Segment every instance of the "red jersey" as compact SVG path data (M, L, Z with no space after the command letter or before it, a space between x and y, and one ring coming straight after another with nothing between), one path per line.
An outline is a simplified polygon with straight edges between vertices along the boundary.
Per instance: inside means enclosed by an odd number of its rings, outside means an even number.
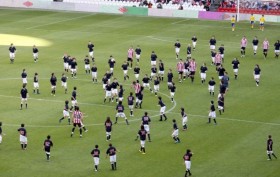
M266 40L264 41L263 42L263 49L268 49L269 47L269 42L270 41Z
M191 71L196 71L196 62L192 60L191 62L190 60L189 69Z
M177 65L177 71L179 72L183 72L184 68L184 63L182 62L178 62Z
M74 111L73 114L73 123L81 123L82 122L82 118L83 116L82 112L78 111Z

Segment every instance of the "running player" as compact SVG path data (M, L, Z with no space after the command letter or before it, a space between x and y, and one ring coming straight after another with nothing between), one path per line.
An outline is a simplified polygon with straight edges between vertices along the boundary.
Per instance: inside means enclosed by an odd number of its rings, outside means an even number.
M71 133L71 137L73 136L76 126L80 127L79 128L80 136L81 139L82 137L82 124L81 124L83 120L83 115L81 111L80 112L78 105L77 107L76 105L75 110L72 115L73 128L72 129Z
M176 89L175 83L173 81L172 83L169 87L170 93L171 102L173 103L174 102L174 98Z
M94 61L94 44L90 41L89 40L88 47L87 45L89 52L89 56L92 60L93 63Z
M183 158L185 165L186 169L185 173L185 177L188 177L188 173L190 177L192 174L190 170L191 166L191 158L193 154L192 153L190 149L187 149L186 153L183 157Z
M130 115L131 117L135 115L133 115L134 101L135 99L132 92L129 93L131 94L127 97L127 101L130 112Z
M73 90L71 96L71 102L72 104L70 108L70 110L71 112L73 108L77 107L78 102L77 101L77 87L73 87Z
M67 81L68 77L63 73L61 79L61 85L64 89L66 95L67 93Z
M240 42L241 48L241 57L245 57L245 52L247 44L247 41L246 36L243 36L242 40L241 38L241 44Z
M274 45L275 49L274 51L275 53L275 58L277 58L278 59L280 51L280 40L277 40Z
M25 125L23 124L21 124L21 126L18 130L20 136L20 140L21 148L22 150L26 150L27 146L27 132L25 128Z
M213 50L215 50L216 42L215 36L212 36L209 42L211 52Z
M117 111L115 118L116 118L115 124L117 124L118 118L120 117L125 119L127 125L129 125L127 118L124 112L124 105L123 107L121 100L116 107L116 111Z
M156 65L157 57L156 53L153 51L152 51L151 55L150 59L151 57L151 65Z
M211 97L211 95L214 96L214 92L215 88L214 90L216 82L214 81L214 77L212 77L210 81L208 83L208 88L210 95Z
M140 68L137 64L134 69L134 74L137 81L139 79L140 69Z
M116 62L112 55L110 55L110 57L108 61L109 66L110 70L110 73L113 75L115 64Z
M16 48L13 44L12 42L9 48L9 52L10 62L12 65L14 62L16 52Z
M191 57L192 49L190 44L188 44L187 49L187 59L191 59Z
M132 45L128 50L127 55L127 62L129 63L130 61L130 70L132 68L133 62L134 50Z
M109 82L108 80L105 86L105 97L103 103L105 103L108 97L109 100L109 104L112 100L113 102L112 95L112 88L110 83Z
M35 93L40 94L39 89L39 82L38 75L37 71L34 75L33 82L33 91L34 95Z
M91 66L92 77L93 83L97 83L97 68L95 64L93 64L92 68Z
M265 20L264 15L262 15L259 21L260 29L262 31L264 31L264 26Z
M56 89L56 85L57 79L54 73L52 73L51 76L50 80L51 86L51 95L55 96Z
M52 136L48 135L46 140L44 140L43 146L44 148L47 160L48 162L50 159L50 151L52 146L53 148L53 143L51 139L51 137Z
M258 47L259 40L258 39L256 35L252 41L253 48L254 56L256 55Z
M68 64L69 58L69 56L65 53L63 57L62 56L63 61L64 65L63 63L64 69L65 70L63 71L68 72L69 68L69 62Z
M162 97L160 96L158 97L159 101L158 104L159 104L161 108L160 109L160 120L158 121L162 121L163 116L164 117L166 122L167 118L167 115L166 117L165 112L166 107L162 100Z
M231 23L232 31L235 31L235 27L236 19L235 15L232 15L231 19Z
M27 88L26 90L26 85L23 85L23 86L20 92L21 97L21 101L20 110L22 110L23 103L24 105L25 103L26 110L27 108L27 98L29 97L28 92Z
M195 51L197 42L197 38L195 34L191 39L192 41L193 50Z
M173 140L174 138L175 144L180 143L179 134L179 130L175 119L173 119L172 121L173 123L173 127L172 136Z
M223 63L224 61L224 50L225 52L224 44L221 44L221 45L218 50L220 53L222 60Z
M109 155L110 159L110 161L112 169L113 170L117 170L117 165L116 167L117 162L116 161L116 156L117 150L110 142L109 147L106 152L107 156L106 154L106 159Z
M148 116L148 112L145 112L143 117L142 118L142 125L143 125L145 130L146 130L149 142L151 142L150 131L150 126L149 125L151 121L150 117Z
M239 66L240 63L238 59L237 58L233 58L235 59L232 61L233 70L235 78L236 79L237 79Z
M95 145L95 148L91 151L91 155L93 158L94 163L94 167L95 171L98 171L99 159L100 153L99 146L97 145Z
M261 70L258 64L256 64L254 69L253 76L254 74L254 79L256 83L256 86L259 86L260 78Z
M196 62L194 58L190 60L189 66L189 70L190 72L189 76L191 79L192 84L194 82L194 78L197 66L196 68Z
M112 125L113 125L111 120L109 116L108 116L106 120L104 126L105 124L106 137L106 141L110 141L111 139Z
M273 143L272 136L270 135L268 136L267 145L267 151L268 159L266 160L272 160L271 158L271 154L276 160L277 158L278 157L274 154L273 149Z
M69 108L69 104L68 106L69 102L67 99L65 102L65 105L63 111L63 117L59 119L59 122L60 124L63 119L68 119L68 123L70 126L70 119Z
M139 152L143 152L141 153L144 154L146 153L145 148L145 144L146 140L147 132L144 127L145 126L141 125L141 129L138 131L137 136L135 140L136 142L140 136L140 148Z
M208 118L209 116L208 121L209 125L211 122L211 120L212 118L216 126L217 122L216 121L216 114L215 109L216 111L213 99L210 103L211 103L210 106L210 108Z
M23 69L21 76L23 85L27 85L27 74L25 69Z
M177 64L177 71L179 75L179 83L183 82L182 81L184 67L184 63L181 58Z
M113 81L111 84L112 98L111 102L112 101L113 103L114 97L117 103L118 101L118 88L119 84L117 79L115 77Z
M152 92L153 92L150 86L150 82L149 84L150 80L150 79L146 73L142 80L143 84L143 85L144 88L148 88L152 94Z
M127 61L125 61L122 66L124 76L122 77L124 77L124 81L127 81L125 80L130 78L129 77L127 73L128 73L128 65L129 65Z
M34 45L33 46L33 50L32 48L34 62L36 63L38 60L38 55L39 51L37 47Z
M160 58L158 68L158 72L159 80L162 81L163 81L164 75L164 64Z
M138 44L135 50L135 54L137 62L138 63L139 63L141 55L142 50L141 49L139 45Z
M177 39L174 45L175 49L176 59L180 58L179 57L179 56L181 45L178 39Z
M202 63L204 64L200 67L200 71L201 83L204 84L206 80L206 73L208 69L206 65L206 63Z
M75 58L74 57L70 65L71 67L71 72L72 78L78 78L76 77L77 73L77 63Z
M84 60L85 66L85 70L86 74L90 74L90 61L88 57L88 55L86 55Z
M157 94L159 91L160 85L160 81L158 76L156 76L154 80L154 92L156 97L157 95Z
M268 58L267 57L269 46L269 42L266 37L263 42L263 51L264 59Z
M188 119L187 115L184 108L182 106L181 109L181 113L182 119L183 131L186 131L188 127L187 125Z

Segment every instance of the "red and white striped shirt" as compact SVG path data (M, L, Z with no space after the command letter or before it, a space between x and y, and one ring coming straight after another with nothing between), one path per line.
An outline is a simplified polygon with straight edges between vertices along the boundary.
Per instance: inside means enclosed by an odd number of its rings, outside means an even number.
M138 83L134 84L133 86L135 93L139 93L141 89L141 85Z
M128 54L127 57L129 58L133 58L134 53L134 49L133 48L129 48L128 50Z
M184 63L180 61L180 62L177 63L177 71L179 72L183 72L184 68Z
M192 71L196 71L196 62L193 60L191 60L189 66L189 70Z
M81 123L82 121L83 116L82 112L78 111L74 111L73 114L73 123Z
M242 38L241 41L241 47L246 47L247 45L247 39L246 38Z
M218 52L215 56L215 61L216 65L217 63L221 63L222 59L220 52L219 54Z
M268 49L269 47L269 41L268 40L264 40L263 43L263 49Z

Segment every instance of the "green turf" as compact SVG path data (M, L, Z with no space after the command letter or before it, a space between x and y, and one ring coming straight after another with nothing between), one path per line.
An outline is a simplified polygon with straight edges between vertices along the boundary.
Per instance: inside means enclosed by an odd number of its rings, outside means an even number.
M274 141L274 150L278 155L279 143L279 128L280 124L279 115L279 60L274 59L273 44L279 37L279 24L268 23L264 32L258 30L257 26L252 31L248 22L237 23L235 32L231 31L230 22L205 21L162 18L123 16L67 12L32 11L0 9L0 33L22 35L41 38L51 41L54 45L47 47L40 47L39 62L35 64L32 57L31 47L17 46L17 41L12 41L18 49L14 65L9 64L8 51L8 45L0 46L0 77L1 119L4 133L3 142L0 146L1 176L9 177L20 176L24 177L31 176L45 177L49 176L74 177L82 176L151 177L172 177L183 176L185 169L182 158L186 149L190 148L194 153L192 161L192 176L224 177L279 177L279 161L266 161L266 139L268 134L272 134ZM114 121L115 109L115 103L102 103L104 95L101 84L93 84L89 75L85 75L84 69L83 58L87 53L87 43L90 39L95 45L96 63L98 67L99 82L102 74L109 68L107 62L109 55L113 55L117 62L114 75L123 83L120 66L126 58L127 49L131 45L135 46L139 44L143 51L140 64L141 70L141 76L145 73L150 74L150 54L153 49L164 62L166 70L171 67L174 72L177 91L175 96L176 104L170 102L165 82L161 84L160 93L169 110L167 122L159 122L157 98L145 90L143 110L135 110L134 118L129 118L131 125L126 126L123 122L113 127L112 142L120 152L118 154L118 170L113 173L110 169L109 159L105 159L105 154L108 144L105 140L105 131L103 126L106 116L111 116ZM175 55L173 46L176 39L180 40L183 45L181 52L181 57L185 58L185 48L194 33L198 38L197 50L193 52L193 56L197 61L199 67L205 61L209 69L207 75L208 79L213 76L218 80L214 67L210 65L210 57L208 43L211 36L215 35L219 45L225 43L225 67L231 77L230 90L225 98L226 112L217 118L218 126L206 124L210 99L217 99L209 96L206 85L201 85L198 72L193 85L187 79L183 84L179 84L177 80ZM59 125L58 120L62 115L64 100L69 99L73 86L78 86L78 99L82 111L89 116L84 120L89 130L80 140L76 131L75 137L70 138L71 126L66 125L66 121ZM51 96L49 80L51 72L55 72L59 80L63 69L63 63L61 58L64 52L77 57L79 70L77 80L69 79L68 83L69 93L65 95L62 88L58 87L56 97ZM147 155L143 155L138 152L139 142L134 141L140 123L139 119L147 109L152 118L151 129L152 142L146 144ZM176 118L181 130L181 118L179 113L182 106L186 108L189 119L189 128L187 132L180 131L181 144L174 144L171 138L172 125L171 119ZM27 69L28 77L28 89L30 93L29 106L28 110L19 111L20 102L19 93L21 86L20 74L23 68ZM240 57L240 40L243 35L247 35L248 43L246 58L240 59L239 79L234 81L231 62L234 57ZM261 44L266 36L271 44L267 61L263 59L260 44L257 56L253 57L251 43L253 36L258 36ZM28 150L24 151L20 150L17 129L21 123L25 123L28 133ZM54 146L50 163L46 162L42 145L45 138L48 134L52 135ZM100 161L100 171L95 174L90 153L95 144L99 144L102 155ZM32 94L32 81L34 72L39 72L41 95ZM260 65L262 72L260 87L256 87L252 74L255 63ZM125 85L125 98L132 89L129 87L132 79ZM130 77L135 78L131 70L129 70ZM125 114L129 115L127 105Z

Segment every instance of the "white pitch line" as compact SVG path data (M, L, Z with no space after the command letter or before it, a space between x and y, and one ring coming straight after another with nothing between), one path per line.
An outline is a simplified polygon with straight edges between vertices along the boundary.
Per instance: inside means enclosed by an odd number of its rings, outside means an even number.
M49 23L44 24L40 25L38 25L27 28L25 29L31 29L39 27L46 26L59 23L69 21L78 19L88 17L96 14L88 14L90 15L86 15L73 18L63 20Z
M191 19L185 19L183 20L182 20L171 23L172 25L186 21L189 21Z

